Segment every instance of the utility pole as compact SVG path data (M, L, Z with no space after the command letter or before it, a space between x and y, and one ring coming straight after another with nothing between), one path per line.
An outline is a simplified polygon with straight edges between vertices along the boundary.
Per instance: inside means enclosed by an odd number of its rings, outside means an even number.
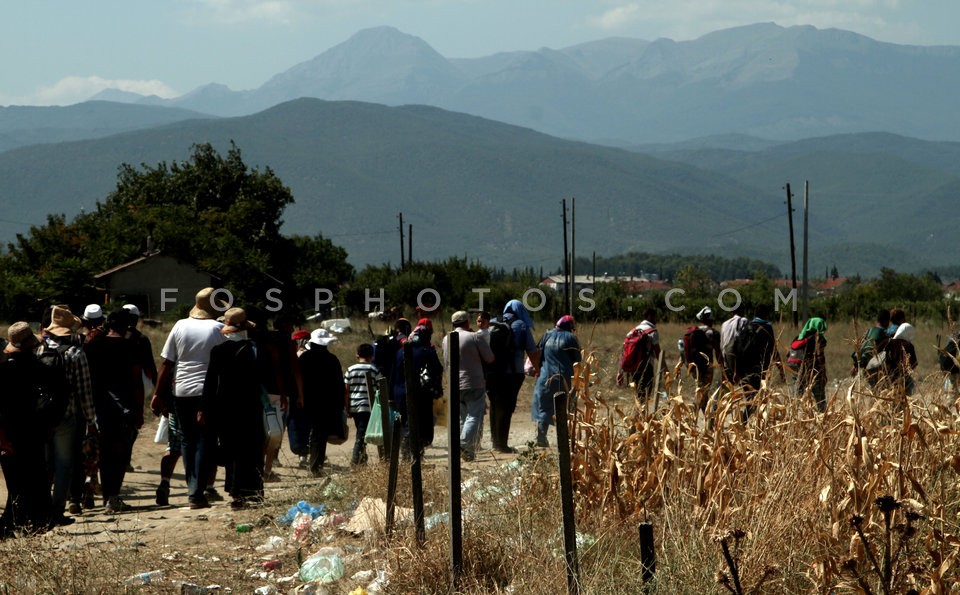
M407 240L408 244L408 248L407 265L412 266L413 259L412 258L412 224L408 224L408 235Z
M400 264L400 268L401 272L404 268L404 250L405 246L404 241L404 236L403 221L402 212L398 214L399 220L400 242L400 253L401 259Z
M792 202L792 195L789 182L786 185L786 192L788 212L791 262L791 276L793 295L796 296L797 282L796 259L795 251L794 228L792 215L793 211ZM793 313L793 323L795 328L798 327L798 312L794 306Z
M567 307L568 312L570 309L570 267L568 245L566 199L562 199L562 204L563 239L564 271L564 280L565 284L564 297Z
M575 248L576 244L575 239L575 222L576 218L575 203L575 197L571 197L571 249L570 260L571 276L570 297L569 302L570 306L567 313L573 316L573 306L575 303L576 290L575 257L576 252Z
M803 272L802 295L802 317L805 322L807 319L808 313L807 309L808 301L808 221L809 199L809 181L805 181L804 190L804 217L803 240Z

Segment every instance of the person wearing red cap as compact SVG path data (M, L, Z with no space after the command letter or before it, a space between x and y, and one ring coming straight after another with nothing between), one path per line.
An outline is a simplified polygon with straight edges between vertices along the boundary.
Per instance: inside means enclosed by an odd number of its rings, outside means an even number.
M566 392L570 403L574 397L571 383L575 364L581 360L581 349L575 333L576 327L574 317L565 314L557 322L554 328L547 331L539 341L539 349L542 354L540 373L535 386L532 407L532 417L537 427L536 446L541 447L549 446L547 434L550 425L554 424L554 395L559 392Z

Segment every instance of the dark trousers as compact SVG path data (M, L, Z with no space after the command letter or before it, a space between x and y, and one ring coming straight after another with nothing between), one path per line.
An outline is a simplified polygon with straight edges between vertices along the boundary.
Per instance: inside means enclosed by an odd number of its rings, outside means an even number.
M221 450L223 454L225 471L224 484L226 490L234 499L260 500L263 496L263 482L264 464L263 437L262 433L258 435L221 437Z
M114 497L119 496L127 468L131 460L133 444L138 433L129 422L118 420L114 423L103 424L100 430L100 450L99 465L102 495L105 502Z
M200 402L200 396L175 396L174 402L181 438L181 451L188 490L188 500L203 499L207 481L213 468L213 462L210 457L209 447L215 443L209 435L209 430L199 425L197 418Z
M351 463L355 465L359 464L366 463L368 459L366 451L365 435L370 419L371 413L369 412L356 412L352 414L356 431L355 440L352 454Z
M492 375L487 382L487 391L490 401L490 421L491 441L494 449L505 449L509 447L509 435L512 417L516 407L518 396L525 378L524 374L518 374Z

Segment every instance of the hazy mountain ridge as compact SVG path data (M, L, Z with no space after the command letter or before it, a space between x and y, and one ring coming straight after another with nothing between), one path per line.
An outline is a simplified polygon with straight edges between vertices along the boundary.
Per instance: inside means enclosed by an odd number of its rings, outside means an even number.
M809 140L756 151L704 151L722 156L729 164L717 168L715 159L687 157L696 167L681 162L680 152L655 156L556 138L499 122L424 106L388 107L376 104L305 99L286 103L251 116L187 121L95 140L28 147L0 153L0 206L22 221L42 222L46 213L91 209L114 188L120 163L152 165L188 158L192 143L210 142L222 152L234 139L251 167L270 167L292 190L297 201L286 213L284 233L323 234L347 249L354 264L397 262L397 213L414 226L414 258L430 259L465 255L491 265L557 267L562 247L560 200L576 197L577 253L619 254L633 250L653 252L709 252L766 259L785 269L789 253L783 183L792 180L795 196L803 195L799 170L831 166L834 178L812 176L811 244L812 270L835 265L843 272L875 273L879 266L937 266L952 258L951 218L896 207L908 200L948 215L955 180L949 172L893 156L873 167L866 146L890 144L897 137L853 135L819 141L835 150L822 159ZM869 169L902 181L883 201L850 193L845 200L826 200L827 192L876 192L887 178L868 188L856 181ZM883 253L867 248L831 249L835 244L874 245L887 241L892 246ZM10 240L22 228L7 220L0 225L0 239ZM920 155L941 145L903 138ZM873 209L888 213L878 221ZM845 144L863 152L839 150Z
M301 96L369 101L394 105L421 103L500 120L559 136L586 140L607 139L618 144L669 142L720 134L741 133L782 140L846 133L884 131L925 139L960 139L960 122L953 115L960 98L960 78L948 74L960 71L960 46L921 47L883 43L849 31L760 23L713 32L691 41L609 38L566 48L502 53L475 59L445 59L425 41L387 26L361 31L343 42L275 76L257 89L236 92L192 93L165 103L225 116L249 114Z

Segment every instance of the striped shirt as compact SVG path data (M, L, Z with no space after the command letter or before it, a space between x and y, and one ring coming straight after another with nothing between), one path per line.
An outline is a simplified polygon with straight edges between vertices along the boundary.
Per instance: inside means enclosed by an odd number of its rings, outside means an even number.
M361 362L349 367L344 374L344 381L349 389L350 395L350 413L370 412L371 408L370 397L367 390L366 379L366 373L369 372L373 377L374 386L376 386L377 380L380 375L378 368L371 363Z
M64 419L72 418L78 411L88 425L95 426L96 422L91 375L86 354L76 342L67 337L49 335L44 337L44 349L55 349L61 346L70 346L63 352L64 371L71 395L66 408Z

